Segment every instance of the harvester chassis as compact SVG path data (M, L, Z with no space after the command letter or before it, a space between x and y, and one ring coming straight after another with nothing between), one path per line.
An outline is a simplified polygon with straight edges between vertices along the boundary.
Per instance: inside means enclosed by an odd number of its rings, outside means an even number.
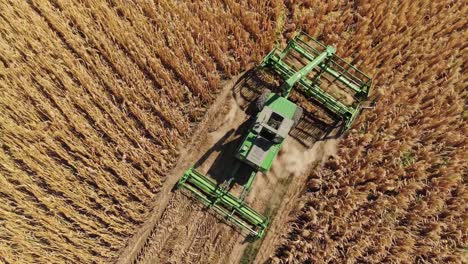
M288 99L293 89L299 89L307 98L316 103L332 114L335 119L342 124L341 133L349 129L361 110L361 103L368 98L372 85L372 80L366 75L337 56L333 47L324 45L301 31L295 38L291 39L281 52L277 45L263 60L259 67L273 71L283 80L279 93L274 93L268 90L263 91L256 101L257 114L254 121L237 150L235 155L237 162L224 182L218 183L198 171L193 167L189 168L177 184L177 188L185 188L204 204L246 232L256 240L264 235L270 220L245 203L245 199L249 193L258 172L267 173L285 140L288 134L298 123L303 113L303 109ZM320 87L321 83L320 79L326 75L330 78L334 78L338 84L352 91L355 102L351 105L345 104ZM241 194L237 197L230 192L241 162L247 164L253 168L247 182L243 185ZM291 52L299 56L304 65L298 68L297 65L289 63L288 58Z

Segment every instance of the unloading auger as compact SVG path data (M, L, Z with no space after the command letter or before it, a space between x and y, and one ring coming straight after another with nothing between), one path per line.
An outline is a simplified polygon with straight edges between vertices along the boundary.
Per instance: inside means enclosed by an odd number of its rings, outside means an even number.
M297 125L302 116L303 111L301 107L287 99L294 88L300 89L306 97L326 110L342 125L342 132L350 128L360 111L362 102L367 99L372 85L372 80L358 69L337 56L333 47L324 45L303 32L299 32L282 51L276 46L263 60L259 67L272 70L282 78L283 82L278 93L274 93L269 90L264 90L257 100L256 105L258 111L255 120L237 150L235 156L238 161L230 173L229 179L220 184L193 168L189 168L178 182L177 187L187 189L206 205L229 221L247 231L253 238L262 238L270 220L249 206L244 201L250 190L256 175L259 171L265 173L269 170L290 131ZM242 162L251 166L253 170L248 180L244 185L242 193L237 197L229 192ZM321 88L321 78L328 80L333 80L334 89L347 89L352 91L354 101L351 105L344 103Z

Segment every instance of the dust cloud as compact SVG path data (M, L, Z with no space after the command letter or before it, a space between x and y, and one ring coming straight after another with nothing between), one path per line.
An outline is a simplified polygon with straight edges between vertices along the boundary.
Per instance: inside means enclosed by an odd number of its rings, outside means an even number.
M276 174L285 174L288 176L298 176L306 172L310 166L318 162L323 163L331 156L337 156L337 151L338 139L331 139L317 142L310 148L306 148L290 137L289 136L284 144L277 161L273 166L273 170L277 172ZM279 171L285 171L282 173Z

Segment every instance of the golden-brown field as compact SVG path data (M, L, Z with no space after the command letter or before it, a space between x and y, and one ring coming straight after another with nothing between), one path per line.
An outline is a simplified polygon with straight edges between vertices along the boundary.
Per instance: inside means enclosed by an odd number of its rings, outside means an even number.
M467 157L467 75L466 64L468 57L466 46L468 6L462 1L363 1L346 3L305 1L303 5L288 3L293 23L301 25L314 35L321 35L325 42L335 44L343 57L348 57L374 76L378 101L375 109L365 111L350 133L342 139L337 156L329 160L323 168L312 173L304 193L298 202L298 209L293 212L283 240L270 261L275 263L461 263L467 256L468 227Z
M374 77L376 109L365 111L348 134L340 142L339 153L311 175L297 204L269 261L275 263L448 263L466 260L468 218L466 181L467 169L467 90L466 63L468 56L466 47L468 7L464 1L349 1L207 0L203 1L91 0L0 0L0 263L91 263L114 262L128 242L158 203L157 197L182 148L196 129L206 110L216 98L223 81L259 62L281 34L287 39L297 26L328 44L335 45L340 56L355 64Z
M111 261L157 202L154 198L164 181L165 176L176 160L178 148L190 135L220 86L221 80L234 74L260 58L271 47L275 37L274 19L278 10L266 2L248 1L207 1L192 3L184 1L54 1L13 1L1 0L0 6L0 262L15 263L85 263Z

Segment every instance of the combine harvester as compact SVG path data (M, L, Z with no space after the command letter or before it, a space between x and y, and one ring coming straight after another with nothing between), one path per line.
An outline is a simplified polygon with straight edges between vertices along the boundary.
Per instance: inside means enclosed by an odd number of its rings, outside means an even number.
M256 105L258 111L255 120L237 150L235 156L238 161L230 173L230 178L220 184L199 172L193 167L187 170L177 184L177 188L184 188L189 190L202 202L229 221L247 231L253 238L258 239L263 236L270 220L248 206L244 201L250 190L257 172L267 173L290 131L298 124L303 112L301 107L288 100L289 95L295 87L307 98L327 111L341 124L341 133L349 129L361 110L362 102L367 99L372 85L372 80L356 68L335 55L335 49L330 46L326 46L306 34L301 32L288 42L287 46L281 51L276 47L266 56L259 67L271 70L280 76L283 81L279 93L273 93L268 90L264 90L257 100ZM355 102L348 106L321 88L321 78L332 79L335 89L350 89ZM243 186L241 194L237 197L230 192L241 163L249 164L253 170L248 180Z

